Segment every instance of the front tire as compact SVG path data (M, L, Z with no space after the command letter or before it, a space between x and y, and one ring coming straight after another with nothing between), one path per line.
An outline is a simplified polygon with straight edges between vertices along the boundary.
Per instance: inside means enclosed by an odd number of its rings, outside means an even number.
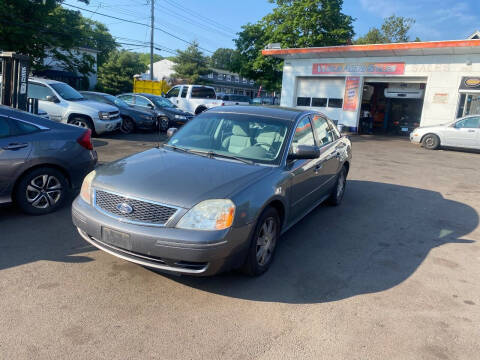
M90 129L92 133L92 136L96 136L95 127L93 123L90 119L82 117L73 117L69 122L70 124L87 129Z
M428 134L422 139L422 143L423 147L429 150L435 150L439 148L440 144L440 140L438 136L434 134Z
M159 128L161 132L165 132L169 129L170 125L169 119L166 117L160 117L159 120Z
M337 206L340 205L343 199L345 193L346 185L347 171L345 167L346 166L344 166L338 175L336 184L332 191L332 192L328 200L328 203L333 206Z
M135 125L134 121L130 118L128 117L124 117L122 120L122 122L120 130L125 134L130 134L134 132L135 130Z
M277 211L273 208L269 207L263 212L258 221L252 236L251 243L245 263L242 269L244 273L250 276L259 276L268 270L274 258L274 254L281 230L281 222Z
M46 167L42 167L33 170L24 175L20 180L16 188L14 196L16 202L23 212L35 215L43 215L57 210L64 204L69 192L68 182L65 176L59 171L55 169Z

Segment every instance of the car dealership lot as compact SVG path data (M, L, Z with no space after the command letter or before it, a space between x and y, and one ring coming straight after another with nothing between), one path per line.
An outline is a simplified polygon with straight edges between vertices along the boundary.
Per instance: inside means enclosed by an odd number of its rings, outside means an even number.
M353 138L353 161L344 202L339 208L321 206L285 234L277 250L276 259L268 273L259 278L248 278L234 272L210 278L194 278L162 275L96 250L79 237L71 223L69 207L44 217L29 217L10 207L0 208L0 351L5 358L147 358L172 359L220 358L251 359L311 358L400 359L474 359L480 350L478 338L480 318L480 180L479 176L480 154L455 151L426 151L405 140L366 136ZM155 146L157 134L134 134L127 136L114 134L94 141L100 164Z

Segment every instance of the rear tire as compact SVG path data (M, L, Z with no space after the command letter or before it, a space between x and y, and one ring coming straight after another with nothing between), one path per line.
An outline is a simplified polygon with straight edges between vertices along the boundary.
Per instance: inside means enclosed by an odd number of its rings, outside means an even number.
M262 214L258 220L251 238L251 242L245 263L242 269L244 273L250 276L258 276L266 272L269 268L273 260L276 247L281 230L281 222L277 211L273 208L269 206Z
M435 150L439 148L440 144L440 140L438 136L434 134L426 134L422 140L422 143L423 147L429 150Z
M346 185L347 171L345 167L346 166L344 166L338 175L336 184L332 191L332 192L328 200L328 204L334 206L336 206L340 205L343 199L345 193Z
M69 186L66 177L59 171L53 168L45 167L41 167L33 170L24 175L20 180L16 187L14 195L14 200L23 212L34 215L43 215L55 211L63 206L69 193Z

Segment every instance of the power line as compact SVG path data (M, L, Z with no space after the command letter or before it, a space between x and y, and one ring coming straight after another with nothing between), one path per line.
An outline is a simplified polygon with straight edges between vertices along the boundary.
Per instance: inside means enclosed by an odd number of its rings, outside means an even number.
M236 33L236 31L218 22L190 9L185 7L184 6L179 4L172 0L166 0L164 1L171 5L172 6L182 10L183 11L191 14L191 15L205 19L204 21L209 22L212 24L216 24L216 26L224 29L225 30L234 34Z
M132 20L124 19L111 15L104 14L80 7L73 5L65 3L61 4L67 6L74 8L91 13L102 16L130 23L139 25L144 26L150 27L150 25ZM177 36L163 29L156 27L154 27L154 29L162 32L172 37L177 39L190 45L193 45L193 43ZM200 50L201 49L205 51L213 54L213 51L198 46Z

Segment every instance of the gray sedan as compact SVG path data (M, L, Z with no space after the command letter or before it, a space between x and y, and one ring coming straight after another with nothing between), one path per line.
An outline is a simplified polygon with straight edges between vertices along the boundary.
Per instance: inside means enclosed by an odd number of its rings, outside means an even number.
M236 106L214 108L197 117L177 132L169 131L173 135L167 144L100 167L85 178L80 195L74 202L72 210L73 222L84 239L98 248L118 257L149 267L179 273L197 275L210 275L233 268L241 268L249 275L259 275L266 271L272 262L279 236L324 201L336 206L342 201L351 160L351 144L348 138L341 136L332 122L322 114L300 110Z
M71 125L62 124L23 112L0 106L0 204L14 201L24 212L37 215L52 212L63 205L71 188L79 188L85 175L92 171L97 161L97 156L92 146L90 130Z

